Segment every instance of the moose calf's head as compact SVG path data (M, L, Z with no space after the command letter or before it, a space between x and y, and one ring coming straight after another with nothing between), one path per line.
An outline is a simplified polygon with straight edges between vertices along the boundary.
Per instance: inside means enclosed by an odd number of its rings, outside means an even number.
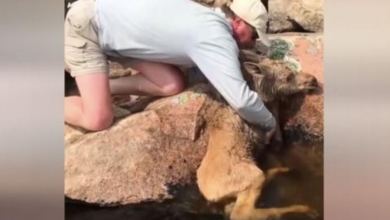
M298 93L305 93L318 87L317 79L313 75L303 72L297 72L288 67L283 61L273 60L266 58L257 63L251 62L243 62L243 69L244 77L253 91L256 91L264 101L268 102L280 99Z

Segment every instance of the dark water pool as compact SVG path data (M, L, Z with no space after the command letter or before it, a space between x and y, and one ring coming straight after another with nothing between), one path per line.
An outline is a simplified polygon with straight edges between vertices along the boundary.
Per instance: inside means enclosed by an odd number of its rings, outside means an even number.
M292 168L291 172L282 174L277 177L265 187L258 203L258 207L281 207L296 204L301 204L308 205L316 209L319 215L315 220L323 220L323 143L315 143L313 144L295 144L278 153L269 152L264 154L261 159L261 166L264 169L281 166L286 166ZM200 210L188 210L189 212L178 211L170 205L155 207L153 205L133 206L126 206L114 208L104 208L84 205L71 203L65 203L65 219L70 220L153 220L221 220L225 218L208 210L208 214L199 214ZM313 219L313 217L289 214L283 217L284 220L300 220Z

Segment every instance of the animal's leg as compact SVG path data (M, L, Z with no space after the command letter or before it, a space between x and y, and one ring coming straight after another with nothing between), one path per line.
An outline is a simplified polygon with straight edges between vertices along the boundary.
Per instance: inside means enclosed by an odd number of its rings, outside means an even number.
M268 218L280 218L282 215L290 213L298 213L307 214L312 218L314 219L318 217L318 213L314 210L307 206L303 205L292 205L287 207L275 208L266 208L260 209L262 208L251 210L252 214L249 214L250 211L248 211L248 215L242 215L241 217L236 215L235 213L236 216L232 216L232 212L234 208L235 203L231 203L226 206L225 207L225 215L230 217L231 220L268 220Z
M230 217L233 220L251 220L251 218L255 209L256 211L255 204L257 200L260 196L266 179L264 174L259 177L253 181L249 188L239 193L238 193L236 202L231 212Z
M264 185L267 179L263 176L263 178L259 178L253 181L252 185L247 189L241 192L237 195L237 199L235 204L231 212L230 217L231 220L265 220L271 217L279 217L285 214L290 213L310 213L314 211L310 207L302 205L294 205L286 207L278 208L256 208L255 205L257 200L260 196ZM275 174L283 171L283 169L275 170L269 175L275 175Z
M278 168L273 168L269 169L266 173L265 180L265 184L266 184L270 181L276 176L281 173L289 172L290 170L290 168L284 167L276 167ZM224 210L225 214L225 215L229 216L233 210L234 207L236 202L235 201L226 205Z
M266 181L267 183L277 176L278 174L288 172L290 171L290 168L286 167L276 167L278 168L273 168L269 169L266 173Z
M236 202L230 202L232 203L228 203L226 206L225 204L224 211L225 216L230 216L235 206Z
M266 220L275 218L279 218L284 215L290 213L297 213L310 215L312 218L316 218L318 215L315 210L311 209L309 206L303 205L293 205L285 207L275 208L256 208L249 203L250 199L244 199L241 197L247 198L252 196L245 193L240 195L241 199L247 201L240 203L236 203L231 212L230 217L231 220ZM226 209L227 213L230 211Z
M232 220L260 220L277 219L281 217L286 214L292 213L301 214L306 214L313 218L314 219L318 217L318 215L314 210L307 206L303 205L290 205L292 206L277 208L270 208L254 209L250 215L244 218L238 218L236 219L232 218Z

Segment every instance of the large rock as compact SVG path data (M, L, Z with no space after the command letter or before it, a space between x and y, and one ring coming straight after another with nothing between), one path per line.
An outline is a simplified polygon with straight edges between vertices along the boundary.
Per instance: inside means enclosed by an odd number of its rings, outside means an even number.
M197 169L205 153L207 135L200 135L202 128L202 110L206 105L208 96L203 92L207 92L206 87L198 86L179 95L158 100L149 105L144 111L125 117L127 111L123 110L119 113L122 118L108 130L99 132L85 133L69 126L65 130L65 194L68 198L93 203L109 205L134 203L150 201L158 201L172 198L173 194L183 185L192 183Z
M323 0L292 0L287 10L287 14L289 18L301 26L305 31L314 32L323 32L324 24L324 19Z
M324 20L323 4L323 0L269 0L268 3L270 19L269 26L269 33L293 32L298 31L319 32L323 32Z
M287 10L290 0L269 0L268 3L269 7L268 12L269 10L269 25L268 32L271 33L276 33L292 31L296 30L300 27L298 27L291 21L289 19L288 21Z

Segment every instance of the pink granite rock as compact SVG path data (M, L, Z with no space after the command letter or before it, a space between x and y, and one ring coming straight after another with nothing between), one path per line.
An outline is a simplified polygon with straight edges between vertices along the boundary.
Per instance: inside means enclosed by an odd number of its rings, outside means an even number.
M324 11L323 0L291 0L286 11L289 19L293 21L306 31L320 33L322 33L324 28Z
M272 34L268 37L273 41L283 41L280 43L275 43L271 48L274 54L270 54L275 56L275 58L285 59L287 61L297 61L299 64L299 69L303 71L308 72L314 75L320 83L324 83L323 54L324 42L323 38L323 34L315 33L286 33L282 34Z
M269 20L268 31L270 33L278 33L297 30L297 28L292 21L288 20L287 11L288 5L289 7L290 0L269 0L268 3Z
M84 133L68 126L65 129L65 194L68 198L93 203L108 205L126 204L150 201L157 201L171 198L173 193L183 185L192 183L197 169L205 153L207 135L200 135L202 124L201 110L205 106L206 96L203 92L205 87L200 86L176 96L161 99L149 105L144 111L125 116L108 130L99 132Z

